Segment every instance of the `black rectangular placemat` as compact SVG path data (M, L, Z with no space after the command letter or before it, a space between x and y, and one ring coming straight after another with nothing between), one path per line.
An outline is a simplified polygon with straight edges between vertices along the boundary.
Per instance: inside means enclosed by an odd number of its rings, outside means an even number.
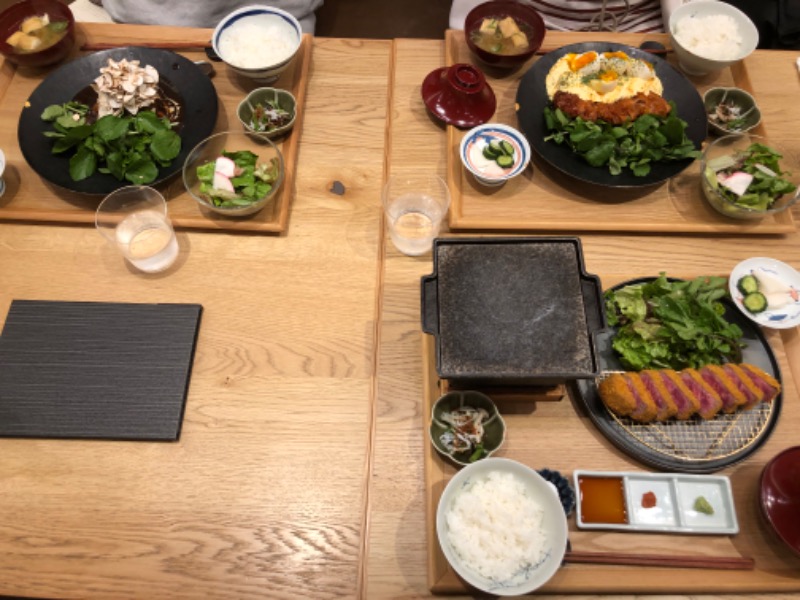
M126 439L146 440L177 440L180 433L202 306L195 304L144 304L13 300L0 340L0 436L17 437Z

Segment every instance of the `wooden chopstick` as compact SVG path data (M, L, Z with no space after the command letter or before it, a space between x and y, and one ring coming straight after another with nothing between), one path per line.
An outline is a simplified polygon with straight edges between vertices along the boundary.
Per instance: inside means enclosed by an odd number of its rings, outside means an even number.
M104 50L128 46L133 46L164 49L184 49L207 48L213 47L210 42L182 41L163 41L159 42L137 41L135 42L122 43L106 42L88 42L83 44L79 49L83 51L95 51Z
M590 564L602 564L648 566L712 569L735 570L752 570L756 567L754 559L747 557L721 557L689 555L685 556L667 555L631 554L608 552L595 552L567 551L564 558L564 562Z

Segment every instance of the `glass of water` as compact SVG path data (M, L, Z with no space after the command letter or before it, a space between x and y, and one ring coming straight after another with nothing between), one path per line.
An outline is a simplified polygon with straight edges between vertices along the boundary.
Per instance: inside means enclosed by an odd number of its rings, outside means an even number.
M384 186L382 200L391 238L396 248L404 254L415 256L431 251L433 239L438 235L442 223L447 213L450 202L450 194L447 186L443 179L433 174L399 175L391 176Z
M156 190L147 186L127 186L114 191L103 200L96 211L95 223L98 230L103 236L117 247L128 262L141 271L152 273L163 271L173 264L178 255L178 243L172 226L167 214L167 206L164 197Z

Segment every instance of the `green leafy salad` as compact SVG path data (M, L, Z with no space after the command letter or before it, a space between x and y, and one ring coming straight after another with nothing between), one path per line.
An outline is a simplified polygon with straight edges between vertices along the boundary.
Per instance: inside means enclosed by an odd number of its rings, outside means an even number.
M753 143L746 150L729 155L719 156L708 162L704 172L709 185L732 203L745 208L762 211L769 209L782 195L796 192L796 186L783 177L788 174L780 169L779 160L784 156L762 143Z
M220 156L197 167L197 176L200 182L200 191L215 207L230 208L245 207L261 200L270 193L280 176L280 165L277 157L272 158L268 163L258 163L258 155L248 151L223 151Z
M670 369L697 368L710 364L721 364L725 362L741 362L742 330L736 325L724 319L725 307L720 300L728 296L727 279L720 277L701 277L687 281L670 281L662 271L659 277L647 283L635 284L605 292L606 313L609 325L617 329L612 345L626 369L638 371L645 369Z
M51 105L44 109L41 118L52 124L53 130L45 132L45 136L55 139L51 150L55 154L74 152L69 161L69 172L73 181L82 181L97 172L110 174L119 180L139 185L151 183L158 177L159 167L166 167L177 157L181 149L181 138L173 129L169 119L159 117L152 110L141 110L135 115L126 114L122 116L106 115L91 123L87 121L90 111L89 106L73 101L63 104Z
M600 120L595 122L585 120L580 117L571 118L558 108L544 107L545 128L551 133L543 139L567 145L590 165L596 167L606 166L612 175L617 175L628 169L636 176L642 177L650 173L652 163L680 160L699 157L700 153L686 134L687 123L678 117L674 103L670 103L672 109L667 117L663 117L647 114L621 125L616 125Z

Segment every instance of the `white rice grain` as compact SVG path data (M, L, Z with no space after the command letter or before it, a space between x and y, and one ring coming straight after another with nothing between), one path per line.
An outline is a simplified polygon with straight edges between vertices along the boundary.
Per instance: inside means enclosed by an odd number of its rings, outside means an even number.
M485 478L472 481L456 495L446 516L449 543L466 566L489 579L511 585L519 583L525 579L526 570L546 557L547 535L543 528L544 511L523 483L511 473L492 471Z
M742 55L742 39L736 21L728 15L710 15L706 16L687 16L680 19L675 26L674 35L678 42L687 49L702 57L714 60L733 60Z
M262 14L242 18L238 20L221 33L218 42L219 51L225 61L237 67L249 69L258 69L278 64L291 56L297 45L298 36L293 28L282 18L275 15Z

